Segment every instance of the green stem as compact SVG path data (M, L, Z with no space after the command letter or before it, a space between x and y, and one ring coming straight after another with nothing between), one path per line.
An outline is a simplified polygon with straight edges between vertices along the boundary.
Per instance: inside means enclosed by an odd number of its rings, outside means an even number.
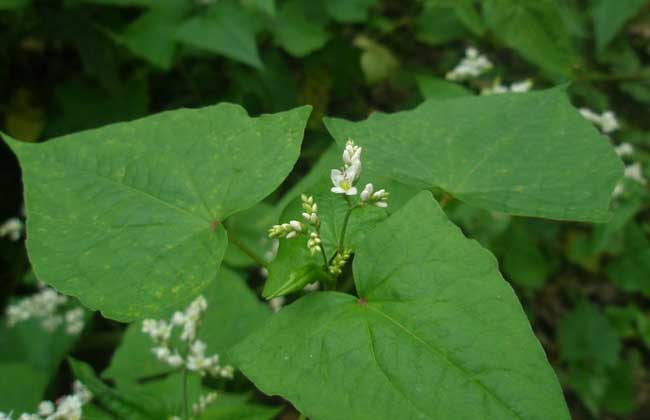
M299 414L298 420L306 420L306 416L304 414L300 413L300 416Z
M321 242L320 246L321 254L323 258L324 264L324 268L327 269L328 265L329 265L326 253L324 248L324 244ZM316 227L316 231L320 239L320 231L319 227Z
M348 204L348 209L345 215L342 228L341 233L339 237L338 251L341 252L344 250L344 242L348 224L350 216L353 210L358 207L352 205L349 196L344 196Z
M228 239L231 243L237 247L254 261L261 267L267 267L267 262L253 251L246 245L240 241L235 237L229 233Z
M189 409L188 394L187 390L188 374L187 368L183 368L183 385L182 383L183 400L184 420L188 420L190 419L189 414Z

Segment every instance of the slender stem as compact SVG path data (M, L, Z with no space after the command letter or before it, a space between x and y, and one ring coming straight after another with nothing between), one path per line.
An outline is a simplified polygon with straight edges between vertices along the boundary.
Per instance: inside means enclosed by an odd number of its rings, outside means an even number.
M300 413L300 416L299 414L298 420L306 420L306 416L304 414Z
M182 383L183 400L184 420L188 420L190 419L189 414L188 391L187 393L188 372L186 366L183 370L183 385Z
M338 251L341 252L344 250L344 242L348 224L350 216L353 210L358 207L352 205L350 198L346 194L345 198L348 204L348 209L345 214L342 228L341 233L339 237Z
M261 267L267 267L267 262L263 258L258 255L246 245L240 241L233 235L229 234L228 236L228 240L237 247L254 261Z
M329 265L326 253L324 248L324 244L321 242L320 246L321 254L323 258L324 264L324 268L327 269L328 265ZM316 231L320 239L320 229L319 227L315 227Z

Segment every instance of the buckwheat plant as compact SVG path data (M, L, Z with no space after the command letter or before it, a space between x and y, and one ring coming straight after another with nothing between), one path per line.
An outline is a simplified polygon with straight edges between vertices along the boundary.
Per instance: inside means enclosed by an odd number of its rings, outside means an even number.
M77 335L83 330L85 322L84 319L84 310L79 306L68 309L63 309L70 300L64 295L60 294L55 290L46 286L42 283L38 283L39 291L33 295L22 299L13 304L9 305L6 310L7 326L12 327L19 323L31 319L38 319L43 329L51 333L55 331L63 325L65 333L71 335Z
M23 413L15 420L81 420L83 412L83 405L89 402L92 398L91 392L79 381L73 382L73 393L70 395L65 395L54 402L46 400L39 403L37 413ZM0 412L0 420L13 420L12 413L4 413Z
M329 259L320 235L320 219L318 213L318 206L313 197L301 194L303 212L302 217L304 222L294 220L272 226L269 230L269 237L291 239L303 236L308 237L307 246L311 255L319 253L322 255L324 269L335 277L339 276L351 255L351 250L344 247L346 234L350 217L353 211L369 205L384 208L388 206L389 193L383 189L375 190L372 183L367 183L360 193L356 185L361 175L362 167L361 158L362 148L356 145L352 139L348 139L342 154L342 167L331 170L330 177L333 185L330 190L332 193L340 195L346 202L348 207L345 214L337 248L333 257ZM358 200L352 199L358 195Z
M142 323L142 332L148 335L155 345L151 350L156 358L174 368L182 369L183 375L183 396L184 420L190 419L187 389L187 376L189 372L203 377L207 375L218 378L233 379L234 369L231 365L221 365L219 355L206 356L207 344L201 340L197 336L203 317L208 305L206 300L203 296L199 296L183 311L175 311L170 321L150 319L145 319ZM193 406L194 415L199 415L210 404L216 399L216 394L211 393L201 397ZM176 327L180 329L178 336L182 347L177 347L171 338Z

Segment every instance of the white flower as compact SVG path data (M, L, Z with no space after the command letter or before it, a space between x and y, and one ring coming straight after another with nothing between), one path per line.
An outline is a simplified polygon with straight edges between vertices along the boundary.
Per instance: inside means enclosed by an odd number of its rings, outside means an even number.
M647 181L643 175L642 167L640 163L637 162L633 164L626 166L624 173L624 177L634 180L642 185L646 185Z
M39 404L38 409L38 415L43 416L48 416L54 413L55 411L55 404L51 401L43 401Z
M286 300L284 296L280 296L270 300L268 304L273 312L276 313L280 311L280 310L283 306Z
M302 206L304 210L302 214L303 218L310 224L319 227L320 221L318 214L318 207L314 200L312 196L307 196L304 194L301 195L302 202Z
M313 232L310 234L310 238L307 243L307 246L312 256L321 251L321 240L317 232Z
M0 412L0 420L12 420L11 415L11 413L8 413Z
M361 158L362 147L356 146L354 142L350 139L348 139L342 157L343 162L346 168L354 166L359 166L359 170L360 172Z
M514 93L519 93L528 92L532 88L533 84L532 80L528 79L518 82L512 83L510 87L510 91Z
M612 111L605 111L601 116L601 123L602 131L606 133L610 133L619 129L619 124L617 119L615 115Z
M493 82L491 87L484 88L480 91L482 95L496 94L509 93L521 93L529 91L532 87L533 83L530 79L528 79L518 82L512 83L509 87L500 83L500 79L496 78Z
M634 147L630 144L625 142L615 147L615 151L617 155L621 157L626 156L628 156L634 153Z
M217 392L211 392L200 396L198 402L192 405L192 410L195 415L198 415L205 411L206 408L211 404L215 402L218 396Z
M171 355L170 349L168 347L162 346L157 346L152 349L152 351L157 358L164 361Z
M9 219L3 223L0 227L0 237L8 236L12 241L18 241L21 237L24 226L23 222L19 218L14 217Z
M285 223L272 226L269 230L269 237L274 238L284 237L290 239L295 237L303 231L303 227L301 223L295 220L293 220L288 223Z
M168 364L173 367L179 367L183 365L185 361L183 359L179 354L175 354L168 356L164 361Z
M580 108L579 111L584 118L592 122L600 128L602 132L608 134L613 132L619 129L619 124L614 113L611 111L606 111L601 115L598 114L586 108Z
M19 420L41 420L41 417L35 414L34 414L22 413L18 419Z
M362 202L364 202L368 201L371 196L373 192L373 185L370 183L368 183L363 190L360 195L360 198Z
M59 325L63 322L63 317L57 314L60 307L67 302L67 297L58 293L53 289L42 285L40 291L33 295L23 299L12 305L8 306L6 312L7 320L7 324L11 327L19 322L27 320L31 318L40 318L43 328L51 332L57 329Z
M374 189L373 184L369 183L365 187L360 196L362 202L366 202L374 205L381 208L386 208L388 205L387 200L389 195L383 188L373 193Z
M332 192L339 194L344 194L350 196L357 194L357 190L353 183L354 183L356 176L356 167L350 167L351 171L347 170L343 171L336 169L331 169L331 180L334 186L331 189Z
M492 63L488 60L486 56L480 54L476 48L470 47L465 50L465 56L455 68L446 74L446 78L449 80L464 80L476 77L493 67Z
M72 335L80 334L83 329L84 325L84 311L81 307L77 307L66 312L64 317L66 325L65 329L67 334Z
M66 396L59 400L56 412L51 416L55 419L61 418L66 419L74 420L81 419L82 413L82 402L79 396L75 395Z

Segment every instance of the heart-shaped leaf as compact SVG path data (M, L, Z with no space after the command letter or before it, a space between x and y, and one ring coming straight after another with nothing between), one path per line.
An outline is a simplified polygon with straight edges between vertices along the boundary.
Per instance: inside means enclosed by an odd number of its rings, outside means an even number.
M100 310L108 317L125 321L154 316L186 303L214 280L227 245L227 234L221 222L230 215L251 207L272 192L286 177L297 159L310 106L252 119L239 105L221 104L196 110L182 109L66 136L36 146L4 138L17 155L22 166L27 218L27 248L37 277L66 294L78 296L85 305Z
M290 400L300 411L313 420L340 419L342 412L348 420L411 419L569 419L569 415L556 377L531 329L515 294L499 273L494 257L474 241L467 240L456 226L452 224L427 192L423 192L369 233L358 249L354 262L355 281L360 298L337 292L320 292L307 295L274 315L265 325L234 348L231 354L237 366L265 393L280 395Z
M615 185L622 175L623 165L606 139L572 107L562 89L557 88L544 91L458 98L441 101L431 99L413 110L392 114L374 114L368 119L357 123L338 119L325 119L327 128L339 144L344 144L349 137L364 148L364 167L405 183L426 189L439 188L470 205L518 215L557 219L602 222L608 219L610 197Z

